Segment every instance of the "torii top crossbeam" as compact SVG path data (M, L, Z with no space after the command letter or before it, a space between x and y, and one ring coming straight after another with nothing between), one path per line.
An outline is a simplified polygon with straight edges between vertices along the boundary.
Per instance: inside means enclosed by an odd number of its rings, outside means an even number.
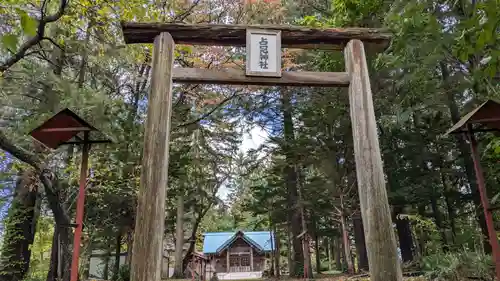
M388 46L392 35L383 29L363 28L329 28L325 29L289 26L267 25L231 25L209 24L182 24L160 23L137 23L121 22L124 38L126 44L143 43L152 43L159 34L164 32L169 33L175 44L223 46L245 46L247 39L247 29L274 30L281 32L281 47L290 48L343 50L349 41L356 39L361 40L370 50L381 51ZM349 85L349 75L345 72L312 72L302 71L298 72L290 71L283 72L280 78L246 76L244 72L234 69L221 69L217 70L190 68L174 68L173 73L173 83L250 85L303 86L338 87L345 87Z
M177 44L196 45L233 46L245 46L246 38L246 30L251 28L281 30L281 47L290 48L313 49L343 49L348 42L353 39L358 39L378 50L387 48L392 35L386 29L366 28L328 28L324 29L318 28L276 25L233 25L211 24L183 24L161 23L143 23L121 22L125 42L128 44L139 43L153 43L156 36L163 32L169 32Z

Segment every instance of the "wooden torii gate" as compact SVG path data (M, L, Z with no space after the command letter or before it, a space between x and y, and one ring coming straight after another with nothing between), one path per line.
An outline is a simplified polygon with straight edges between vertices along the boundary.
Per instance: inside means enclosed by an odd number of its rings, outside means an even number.
M338 29L318 29L284 26L204 25L172 24L158 23L121 23L126 44L141 43L154 43L151 88L148 98L148 111L145 132L143 159L133 249L131 275L131 281L160 281L161 260L163 243L166 188L168 180L170 125L172 106L172 83L298 86L349 87L350 112L352 124L357 180L370 269L372 281L400 281L402 277L386 190L369 77L363 42L384 49L388 44L391 35L377 29L356 28ZM247 77L244 71L230 70L220 71L190 68L173 68L175 44L227 46L246 46L246 29L272 30L281 32L281 47L289 48L344 50L346 65L346 72L283 72L281 77Z

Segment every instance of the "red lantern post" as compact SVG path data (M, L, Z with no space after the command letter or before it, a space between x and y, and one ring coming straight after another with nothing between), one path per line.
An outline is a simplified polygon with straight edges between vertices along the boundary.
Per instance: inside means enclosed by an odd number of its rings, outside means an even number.
M79 189L76 210L76 220L73 245L73 250L71 272L71 281L77 281L78 277L79 255L83 226L85 195L85 190L87 177L89 152L91 143L108 143L112 142L108 138L95 139L91 139L91 132L99 134L100 132L95 128L74 113L68 109L64 109L55 115L40 126L33 130L30 134L33 138L51 149L55 149L62 145L73 144L82 145L82 158L79 185Z
M476 181L482 204L486 222L490 244L492 248L493 260L495 264L496 276L497 280L500 280L500 248L495 228L494 227L493 215L488 198L484 178L483 171L480 162L480 157L477 148L478 144L474 135L475 132L500 131L500 104L492 100L488 100L471 112L466 115L447 132L446 135L459 133L466 134L468 140L470 145L472 160L473 160L476 177Z

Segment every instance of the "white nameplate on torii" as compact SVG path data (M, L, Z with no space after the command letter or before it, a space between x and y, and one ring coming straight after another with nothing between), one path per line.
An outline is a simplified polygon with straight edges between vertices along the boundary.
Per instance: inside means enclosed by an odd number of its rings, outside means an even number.
M277 30L253 29L246 29L246 76L253 76L281 77L281 31Z

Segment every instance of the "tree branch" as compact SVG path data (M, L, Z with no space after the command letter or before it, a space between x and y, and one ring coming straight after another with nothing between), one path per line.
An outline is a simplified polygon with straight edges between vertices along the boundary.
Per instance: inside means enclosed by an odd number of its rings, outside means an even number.
M55 46L61 50L62 51L63 51L65 50L61 47L63 46L61 46L51 38L47 37L44 37L40 40L43 41L41 40L46 40L50 42Z
M62 17L67 6L68 0L60 0L60 4L57 12L49 16L45 16L43 11L47 1L45 1L42 8L41 15L38 26L36 35L32 37L22 44L17 52L0 64L0 73L5 71L25 57L28 50L39 43L44 39L45 35L45 29L47 24L56 21Z
M44 186L46 196L56 224L61 226L70 224L70 220L65 210L60 202L59 189L58 187L54 186L54 184L58 184L58 180L56 175L47 169L43 169L40 174L39 178Z
M42 169L41 159L34 154L22 148L15 145L11 140L7 138L3 131L0 131L0 149L2 149L21 161L31 166L37 170L37 171L41 171Z
M35 154L22 148L17 146L5 135L3 131L0 131L0 148L12 155L19 160L33 167L39 174L39 178L45 188L45 192L56 223L59 225L67 225L71 222L66 212L63 208L59 196L59 189L56 185L59 183L56 175L48 169L44 168L42 160Z
M224 105L224 104L232 99L238 95L237 93L234 94L228 97L223 100L208 112L204 114L200 117L194 120L178 125L177 128L189 126L197 123L211 115L213 113Z
M176 22L184 22L185 19L191 14L194 9L200 2L200 0L195 0L191 6L184 12L180 14L175 17L174 18L171 22L175 23Z

